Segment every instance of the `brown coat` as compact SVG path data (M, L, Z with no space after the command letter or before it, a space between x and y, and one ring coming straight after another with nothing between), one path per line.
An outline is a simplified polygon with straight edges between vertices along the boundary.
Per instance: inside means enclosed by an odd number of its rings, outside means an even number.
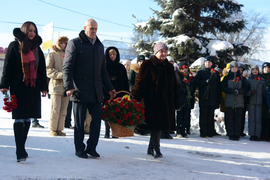
M149 59L144 62L141 67L134 86L132 91L133 97L139 101L143 100L145 104L145 115L146 125L143 125L139 128L150 130L154 130L171 131L176 129L175 124L175 109L178 109L180 106L178 95L178 89L173 66L167 59L163 62L159 61L154 55Z

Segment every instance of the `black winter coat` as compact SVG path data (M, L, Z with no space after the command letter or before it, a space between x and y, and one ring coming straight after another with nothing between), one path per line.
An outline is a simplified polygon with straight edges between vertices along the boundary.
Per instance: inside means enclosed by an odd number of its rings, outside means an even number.
M267 104L267 100L265 97L263 100L263 107L262 118L270 118L269 111ZM261 77L263 77L265 81L266 89L266 91L267 93L270 87L270 74L262 74Z
M80 37L70 40L66 48L63 69L63 77L64 87L65 91L72 89L77 90L73 97L70 98L71 101L88 102L103 102L103 86L109 93L113 88L107 73L106 66L104 51L104 46L97 37L94 45L91 44L83 29L78 36Z
M182 108L188 108L193 109L194 107L195 99L194 94L195 90L194 85L194 79L187 83L183 81L185 76L180 72L178 70L176 73L175 71L176 77L176 78L178 86L179 100L181 109ZM191 97L190 99L186 98L188 97L188 93L187 88L189 88L189 90ZM189 76L187 76L187 79L189 79Z
M176 129L175 116L175 109L180 108L178 93L178 89L175 74L173 64L169 63L167 59L163 62L159 61L154 55L148 60L143 62L136 80L135 84L133 88L132 93L137 100L140 101L143 99L145 104L145 117L146 125L139 126L142 129L150 130L154 130L171 131Z
M114 47L108 47L106 50L105 54L106 60L106 66L110 80L114 88L117 92L121 90L124 90L129 92L129 84L126 70L123 64L120 63L120 55L118 49ZM114 62L110 59L109 55L109 51L112 49L114 49L117 53L116 59ZM103 92L104 94L104 102L105 102L110 99L110 96L108 92L104 90ZM126 95L122 93L117 94L118 97L120 97L124 95Z
M194 85L199 88L199 106L211 106L218 107L222 100L221 93L221 86L219 72L213 73L211 80L210 78L211 74L211 69L209 68L203 67L202 69L198 71L195 77L194 81ZM207 94L207 86L210 85L209 91ZM205 81L209 79L209 83L208 83Z
M9 44L5 58L2 77L0 85L0 89L5 88L10 89L10 93L16 96L18 108L12 110L12 118L15 119L41 118L41 92L46 90L47 92L48 90L45 61L44 55L40 47L38 47L39 59L36 60L37 75L36 84L34 88L29 85L27 87L23 81L23 75L22 68L21 55L19 51L19 41L22 41L22 39L26 35L20 31L20 28L15 28L13 33L16 38L17 39ZM39 43L42 44L42 40L39 36Z

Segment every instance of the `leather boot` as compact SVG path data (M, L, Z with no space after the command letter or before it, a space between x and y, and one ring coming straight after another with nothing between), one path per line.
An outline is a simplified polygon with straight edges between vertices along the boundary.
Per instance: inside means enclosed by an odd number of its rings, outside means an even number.
M108 123L106 121L105 124L105 134L104 138L110 138L110 127Z
M17 162L24 161L26 161L26 156L24 152L25 152L24 145L25 142L24 137L24 124L22 123L14 123L13 125L15 141L16 145L16 152L17 158Z
M25 122L24 125L24 132L23 136L24 144L23 143L24 146L23 146L25 157L28 158L28 154L25 149L25 144L27 139L27 137L29 130L30 126L30 122Z
M154 152L154 158L159 158L164 156L161 154L160 147L160 139L161 131L152 131L151 135L153 144Z

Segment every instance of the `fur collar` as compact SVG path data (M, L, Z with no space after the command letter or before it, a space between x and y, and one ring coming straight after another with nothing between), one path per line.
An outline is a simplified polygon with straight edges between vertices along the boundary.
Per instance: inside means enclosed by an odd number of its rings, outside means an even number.
M21 28L15 28L13 31L13 35L15 36L15 40L19 40L17 41L22 42L25 37L26 39L26 34L23 33L20 29ZM42 39L38 34L38 44L41 45L42 43Z
M136 72L137 73L139 73L139 70L140 68L138 64L131 64L130 66L130 70L132 70Z
M164 63L166 64L169 63L170 64L168 60L167 61L167 57L162 63L161 61L157 59L155 55L152 55L150 59L149 59L153 64L154 66L161 65Z
M52 50L55 52L65 52L62 50L61 49L58 45L57 43L56 45L54 45L52 46Z

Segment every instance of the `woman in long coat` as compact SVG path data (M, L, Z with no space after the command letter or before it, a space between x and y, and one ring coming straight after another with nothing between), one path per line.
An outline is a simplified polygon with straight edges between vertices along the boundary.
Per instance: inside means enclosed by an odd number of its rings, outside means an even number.
M154 55L148 60L143 62L139 73L132 91L133 97L139 101L143 100L145 105L145 117L146 125L139 127L151 131L151 135L148 149L147 154L153 155L156 158L162 157L160 150L160 135L161 131L176 131L175 120L175 109L178 109L180 107L178 95L178 89L173 66L166 58L167 56L168 48L165 43L158 42L154 47Z
M44 55L39 46L42 42L42 40L38 33L36 26L33 22L25 22L21 28L16 28L12 31L15 37L15 41L13 41L9 44L4 63L2 79L0 85L0 90L2 93L10 90L10 94L15 95L17 99L17 108L12 110L12 119L16 119L13 126L16 145L17 162L25 161L28 156L27 152L25 150L25 143L30 125L30 118L41 118L41 93L44 98L48 90L46 72Z

